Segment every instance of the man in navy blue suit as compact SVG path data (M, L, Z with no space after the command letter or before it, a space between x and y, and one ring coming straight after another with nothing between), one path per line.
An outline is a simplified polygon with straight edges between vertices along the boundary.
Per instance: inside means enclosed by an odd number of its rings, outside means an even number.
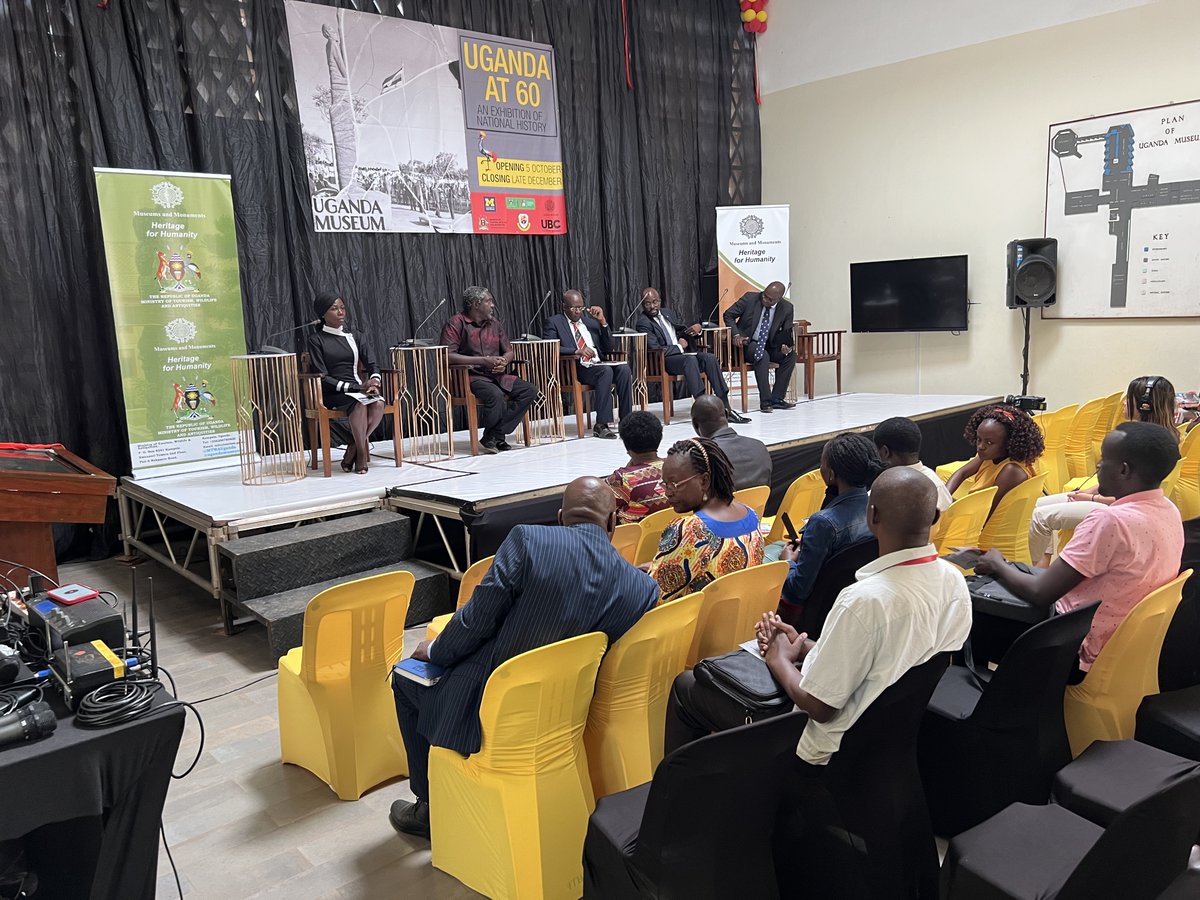
M700 325L682 326L672 311L662 306L661 296L655 288L649 287L642 292L642 311L638 318L638 330L647 335L647 346L652 349L661 348L664 352L664 364L669 375L683 375L688 392L695 399L705 394L704 383L699 374L703 371L714 393L724 406L727 418L734 423L745 423L751 420L731 410L728 401L728 387L723 377L716 357L711 353L696 349L699 345Z
M411 789L417 802L396 801L389 812L390 823L400 832L429 837L428 755L431 744L468 755L479 751L482 738L479 711L486 682L496 667L517 655L548 644L592 632L605 632L610 646L659 601L656 581L627 562L610 543L617 516L612 491L600 478L581 477L567 485L558 519L561 526L517 525L504 540L487 575L435 640L419 644L412 656L448 668L436 685L426 687L394 675L392 682L399 724L408 756Z
M580 382L591 386L595 392L596 422L593 432L596 437L614 439L618 435L612 424L612 406L610 392L615 384L617 394L620 418L624 418L632 410L632 380L628 364L605 364L602 355L612 352L611 334L602 307L592 306L585 311L584 298L578 290L570 289L562 295L562 312L551 317L544 325L542 338L560 340L562 354L574 356L577 376Z
M734 330L733 343L741 349L747 361L753 368L760 396L760 411L770 413L777 409L791 409L795 404L786 400L786 394L797 360L794 346L793 305L784 298L786 288L780 281L771 282L762 292L747 292L723 314L724 324ZM770 363L778 365L773 391L769 376Z

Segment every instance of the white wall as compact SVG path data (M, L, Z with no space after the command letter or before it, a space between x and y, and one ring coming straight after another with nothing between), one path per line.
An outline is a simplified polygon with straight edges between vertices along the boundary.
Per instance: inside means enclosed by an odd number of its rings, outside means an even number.
M1011 239L1043 235L1047 138L1049 124L1129 109L1200 98L1200 1L1160 0L1149 5L790 88L763 98L763 203L791 203L793 296L798 316L811 320L814 328L849 328L848 265L856 261L968 253L972 306L967 334L847 335L844 390L1015 393L1020 389L1021 319L1005 306L1005 249ZM1179 388L1200 386L1196 363L1200 324L1197 319L1107 320L1043 320L1033 319L1031 392L1046 395L1053 407L1117 390L1138 374L1166 374ZM818 366L818 390L832 391L832 366Z
M1151 3L1159 0L836 0L780 0L768 6L769 28L759 39L760 86L764 93L1016 34L1027 32Z

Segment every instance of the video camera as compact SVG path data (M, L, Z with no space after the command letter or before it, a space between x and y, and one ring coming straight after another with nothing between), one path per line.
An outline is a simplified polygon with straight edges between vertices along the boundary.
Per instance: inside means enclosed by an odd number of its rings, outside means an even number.
M1042 411L1047 410L1046 397L1030 395L1009 395L1004 398L1004 403L1030 413L1038 411Z

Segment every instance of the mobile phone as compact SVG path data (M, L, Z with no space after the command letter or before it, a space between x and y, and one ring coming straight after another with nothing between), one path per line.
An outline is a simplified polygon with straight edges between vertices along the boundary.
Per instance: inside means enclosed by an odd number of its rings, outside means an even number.
M780 514L790 542L795 542L799 540L798 534L795 529L790 517L786 511Z

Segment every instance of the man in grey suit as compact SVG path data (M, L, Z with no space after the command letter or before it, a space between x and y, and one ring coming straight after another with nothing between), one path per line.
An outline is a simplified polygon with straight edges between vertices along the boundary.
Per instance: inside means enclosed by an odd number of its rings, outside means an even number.
M610 543L616 519L613 491L599 478L581 477L568 484L558 516L560 526L517 525L503 541L485 578L434 641L419 644L412 657L447 668L440 680L429 688L393 674L392 686L410 769L410 785L417 802L395 801L388 817L397 831L429 837L428 755L432 744L468 755L479 751L482 739L479 711L487 680L498 666L517 655L548 644L592 632L605 632L610 646L658 602L659 588L653 579L627 562Z
M765 443L750 437L738 434L729 426L725 410L721 402L714 395L706 395L694 401L691 410L692 427L699 436L712 439L722 449L733 465L735 489L760 485L771 485L772 461Z

